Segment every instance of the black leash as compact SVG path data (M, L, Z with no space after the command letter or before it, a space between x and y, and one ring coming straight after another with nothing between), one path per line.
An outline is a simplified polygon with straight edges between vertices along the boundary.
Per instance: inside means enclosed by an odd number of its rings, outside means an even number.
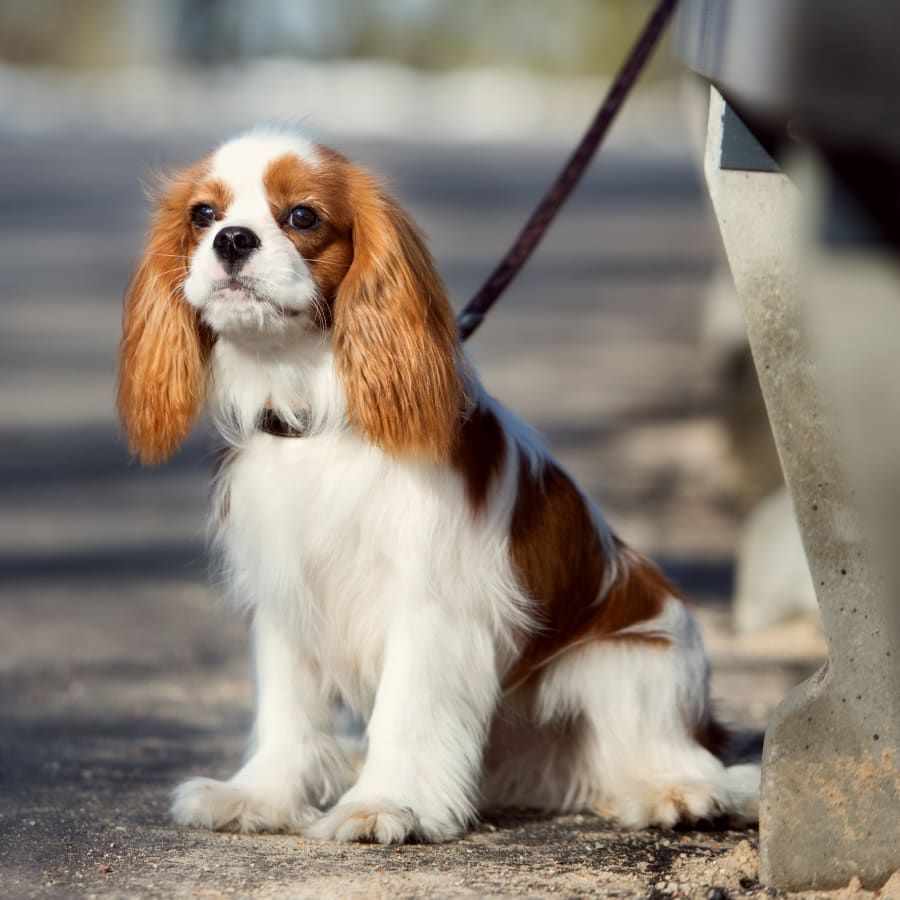
M679 0L660 0L609 89L603 102L580 142L504 257L481 288L469 302L458 318L458 327L461 340L466 340L480 325L487 313L525 264L545 234L556 215L581 178L606 135L612 122L631 90L659 39Z
M506 254L482 287L466 306L458 318L458 327L461 340L466 340L480 325L487 313L525 264L543 237L559 210L580 180L607 133L612 122L631 90L659 39L679 0L660 0L609 89L603 102L580 142ZM258 425L259 430L278 437L305 437L309 429L300 430L287 423L272 410L263 410Z

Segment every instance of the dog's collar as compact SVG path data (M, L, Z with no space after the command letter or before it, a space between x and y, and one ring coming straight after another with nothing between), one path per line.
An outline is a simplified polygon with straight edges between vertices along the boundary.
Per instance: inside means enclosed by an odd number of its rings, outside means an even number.
M258 430L274 436L288 438L299 438L308 436L310 432L310 413L307 409L299 411L296 415L301 427L288 423L271 408L265 408L261 413L258 422Z

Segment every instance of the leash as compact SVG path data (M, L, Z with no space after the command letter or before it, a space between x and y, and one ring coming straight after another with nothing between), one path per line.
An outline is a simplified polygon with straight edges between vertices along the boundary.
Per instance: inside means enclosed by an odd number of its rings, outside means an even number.
M457 321L460 339L464 341L479 327L490 309L503 293L525 264L541 241L558 212L580 180L608 132L610 125L625 101L658 41L679 0L660 0L615 78L593 120L569 159L528 220L515 241L487 280L462 311Z
M614 118L624 103L657 43L679 0L660 0L628 56L618 72L593 120L569 159L528 220L515 241L487 280L462 311L457 321L460 339L466 341L480 325L490 309L503 293L533 253L562 206L578 183L605 137ZM299 430L287 423L271 410L263 410L258 425L260 431L279 437L305 437L309 429Z

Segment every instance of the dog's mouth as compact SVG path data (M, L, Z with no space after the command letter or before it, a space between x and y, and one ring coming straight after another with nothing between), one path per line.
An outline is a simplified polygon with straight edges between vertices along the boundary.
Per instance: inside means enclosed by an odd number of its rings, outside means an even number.
M283 306L275 302L267 291L257 280L237 275L214 282L211 286L210 297L217 300L260 303L285 318L293 318L299 316L302 311L296 308Z

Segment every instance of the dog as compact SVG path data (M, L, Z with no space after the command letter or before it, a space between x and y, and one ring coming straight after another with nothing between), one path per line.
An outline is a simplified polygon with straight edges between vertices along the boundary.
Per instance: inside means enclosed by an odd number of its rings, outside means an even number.
M708 665L699 630L684 600L652 563L624 545L532 431L485 392L460 345L450 304L431 256L416 226L374 177L341 155L287 128L241 134L165 184L159 194L145 252L126 295L117 406L132 451L146 463L162 462L183 440L205 406L224 441L213 483L211 525L230 596L252 614L256 688L255 720L245 763L227 782L197 777L176 788L172 815L179 825L245 831L292 831L338 841L443 842L462 834L486 808L525 807L551 811L593 810L633 829L722 817L751 822L758 808L759 766L723 763L728 734L712 715L708 693ZM366 758L356 779L332 729L331 705L338 698L367 720Z

